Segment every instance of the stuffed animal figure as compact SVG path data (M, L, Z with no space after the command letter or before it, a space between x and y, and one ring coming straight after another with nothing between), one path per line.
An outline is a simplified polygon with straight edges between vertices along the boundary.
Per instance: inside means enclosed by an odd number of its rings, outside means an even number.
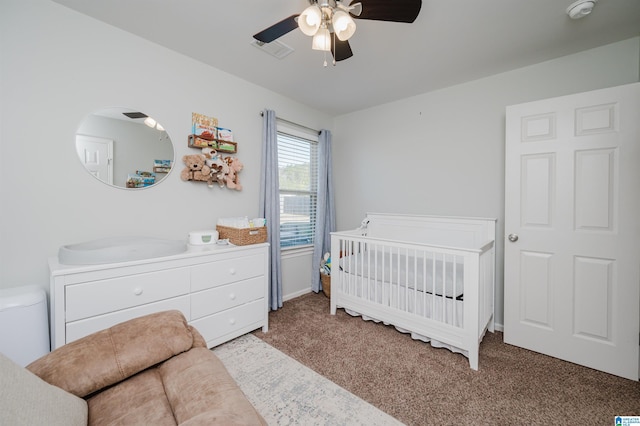
M208 186L212 187L214 181L217 181L220 187L225 187L225 180L224 178L228 170L228 166L226 162L219 156L216 150L210 147L206 147L202 148L202 152L205 157L205 163L210 169L210 177L208 181Z
M205 157L205 161L212 160L218 157L217 151L214 149L210 147L206 147L202 148L202 153Z
M187 155L183 156L183 161L186 166L181 173L181 179L185 181L189 180L202 181L207 181L210 179L210 175L211 171L210 167L206 165L205 160L205 156L202 154L194 154L192 155Z
M244 166L238 158L232 157L227 157L224 159L227 164L229 169L225 178L225 182L228 189L235 189L239 191L242 190L242 186L239 182L238 176L237 174L242 170Z
M228 164L221 158L216 158L211 165L211 173L212 175L218 183L221 188L225 186L225 178L229 170Z

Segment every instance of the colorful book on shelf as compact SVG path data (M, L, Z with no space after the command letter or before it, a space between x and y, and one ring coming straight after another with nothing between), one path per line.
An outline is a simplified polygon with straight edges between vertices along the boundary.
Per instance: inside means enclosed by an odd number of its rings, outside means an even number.
M205 116L205 115L196 113L192 113L192 134L202 139L211 141L217 139L217 126L218 122L217 118Z
M222 141L233 142L233 133L230 129L218 127L216 128L217 134L217 138L215 138L219 141Z

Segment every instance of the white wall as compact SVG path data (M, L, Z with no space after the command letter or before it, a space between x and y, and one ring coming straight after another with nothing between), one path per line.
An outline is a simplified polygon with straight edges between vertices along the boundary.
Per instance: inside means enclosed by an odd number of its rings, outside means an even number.
M310 127L331 129L332 119L324 114L213 68L46 0L1 0L0 13L0 288L34 284L48 287L48 258L56 255L60 245L116 235L141 235L185 239L189 231L211 228L219 216L257 216L262 121L259 112L265 108L273 109L281 116ZM152 188L133 191L108 187L87 174L75 154L75 132L85 115L105 107L127 107L150 114L161 123L174 142L178 164L166 180ZM246 166L239 176L245 188L240 192L180 180L181 156L197 151L187 147L187 136L190 132L192 111L217 117L221 126L232 129L238 145L238 156ZM309 273L303 280L287 281L288 291L293 293L310 287Z
M496 315L498 324L503 322L504 186L504 144L505 106L514 104L639 81L640 37L628 40L528 67L341 116L336 119L333 148L338 230L357 227L366 212L392 212L498 218Z

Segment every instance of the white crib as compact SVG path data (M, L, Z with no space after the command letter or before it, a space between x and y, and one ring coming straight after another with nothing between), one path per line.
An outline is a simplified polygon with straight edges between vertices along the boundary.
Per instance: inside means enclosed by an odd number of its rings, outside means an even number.
M350 315L359 315L368 320L381 321L437 347L444 347L467 356L472 369L478 369L480 343L487 330L494 332L495 247L496 219L484 219L368 213L360 228L351 231L331 233L331 314L335 315L337 308L344 308Z

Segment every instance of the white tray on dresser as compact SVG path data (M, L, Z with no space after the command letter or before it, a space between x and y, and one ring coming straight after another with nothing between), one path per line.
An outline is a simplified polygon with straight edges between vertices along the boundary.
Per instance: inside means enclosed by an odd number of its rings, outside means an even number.
M266 332L268 327L268 243L242 246L202 246L190 248L184 253L164 257L108 264L88 265L61 265L56 257L50 259L51 345L53 349L89 334L135 317L164 310L175 309L180 310L191 324L202 334L210 348L258 328Z

